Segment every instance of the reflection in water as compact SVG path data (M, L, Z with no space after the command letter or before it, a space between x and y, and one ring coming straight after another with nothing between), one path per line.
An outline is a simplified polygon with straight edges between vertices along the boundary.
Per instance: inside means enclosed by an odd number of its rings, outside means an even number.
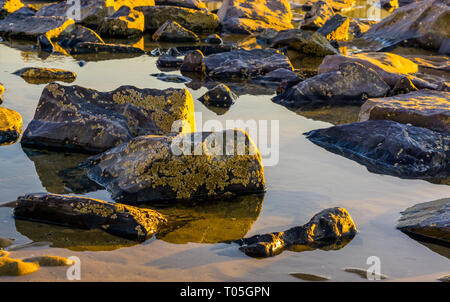
M43 186L48 192L58 194L66 194L71 193L82 194L102 190L103 188L88 178L85 171L77 167L82 162L87 159L90 155L74 153L55 152L49 151L23 148L24 153L33 161L36 171Z
M334 107L330 106L325 106L319 108L304 110L293 110L298 114L310 119L327 122L336 125L357 122L360 109L360 106L338 106Z
M239 239L244 237L249 231L261 212L264 194L240 196L229 200L216 200L204 201L200 203L192 202L187 202L164 208L162 207L157 208L151 207L168 217L168 226L166 230L161 230L155 237L169 243L184 244L191 242L196 243L215 243Z
M434 239L430 237L423 236L418 234L406 232L402 232L412 239L423 245L428 248L434 252L439 254L449 259L450 259L450 242L442 240Z

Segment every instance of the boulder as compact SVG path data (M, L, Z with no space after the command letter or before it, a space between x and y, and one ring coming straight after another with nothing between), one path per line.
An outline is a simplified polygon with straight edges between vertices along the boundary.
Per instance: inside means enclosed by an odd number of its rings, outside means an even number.
M156 41L165 41L173 43L180 42L199 42L200 40L198 36L193 32L184 28L176 22L168 20L153 34L152 38Z
M167 55L163 55L159 57L156 63L158 67L167 68L178 68L183 64L184 60L181 58L175 56Z
M450 243L450 199L448 198L417 204L401 212L402 215L398 221L397 228L403 232L419 239L427 239L437 243L445 244L447 247Z
M205 65L203 61L204 57L201 51L199 50L195 50L186 54L186 55L180 68L181 73L182 72L194 72L204 74L205 72Z
M370 172L392 175L403 178L416 178L435 181L449 177L450 135L423 128L387 120L376 120L340 125L324 129L313 130L305 134L310 141L330 151L356 161L367 167Z
M368 40L376 40L383 43L384 48L400 44L434 50L438 50L444 39L450 38L450 6L448 0L424 0L401 7L389 16L371 27L362 37Z
M22 123L22 118L20 114L13 110L1 107L0 108L0 145L10 144L18 140L19 136L20 138Z
M200 10L207 10L207 8L204 2L200 0L155 0L155 5L170 6L184 7L185 8Z
M336 14L323 25L318 31L318 32L326 37L329 41L347 41L349 38L349 26L350 22L348 17L343 16L339 14Z
M61 81L69 83L73 82L76 78L76 73L62 69L50 68L27 67L14 72L14 74L20 76L29 83L34 84L40 84L49 83L53 81Z
M438 51L439 54L442 54L450 56L450 38L448 38L443 40Z
M90 29L80 25L73 25L69 26L57 36L55 40L58 45L65 49L70 50L76 47L79 43L86 42L98 43L102 44L104 42L98 34L94 31Z
M139 11L130 8L126 6L122 6L117 12L115 12L112 16L104 18L100 23L98 29L99 34L104 37L123 38L130 38L139 37L143 34L145 27L145 21L143 13Z
M317 0L319 1L308 2L303 6L303 10L307 10L303 21L300 28L307 30L317 30L320 28L329 20L334 16L334 12L332 6L328 0Z
M446 131L450 133L450 93L425 89L392 97L368 99L361 108L359 116L360 121L375 120L392 120L400 123L409 124L419 127L427 128L436 131Z
M153 235L158 229L158 227L166 222L166 218L154 210L138 208L121 204L108 202L96 199L73 196L60 195L43 193L36 193L18 197L18 203L14 210L14 215L16 219L20 219L29 220L84 229L100 229L117 236L138 241L144 241Z
M381 7L386 9L389 10L393 10L399 8L399 4L398 0L381 0L380 3Z
M63 86L53 82L44 88L33 119L26 129L21 142L23 146L39 148L52 148L93 153L99 153L125 142L137 136L151 134L166 134L172 132L172 124L178 120L185 120L195 130L192 95L185 89L168 89L164 90L152 89L141 89L131 86L122 86L113 91L107 92L102 92L77 86ZM182 129L186 131L192 129Z
M223 44L223 41L219 35L215 34L212 34L208 36L205 40L206 43L211 44Z
M254 76L263 75L280 68L284 68L289 70L293 70L293 67L288 57L274 49L255 49L253 50L233 50L228 52L213 54L205 57L203 61L205 64L207 74L212 78L249 78Z
M338 105L361 104L369 97L381 97L386 96L389 90L389 86L385 83L375 71L358 63L348 63L340 65L338 70L324 73L302 81L274 99L277 102L290 108L305 108L329 105Z
M201 97L198 99L206 106L219 107L224 108L228 108L232 106L237 98L237 97L225 84L220 84L215 87L211 89L207 92Z
M307 224L291 228L283 232L278 232L261 235L256 235L252 237L234 241L242 246L240 249L249 256L256 257L269 257L277 255L281 253L285 250L301 251L308 250L313 250L318 248L326 250L336 250L340 249L350 242L357 233L357 229L349 213L343 208L336 207L323 210L315 215Z
M138 137L125 144L121 145L89 159L86 164L89 177L103 186L111 193L114 200L130 204L139 204L167 200L190 199L224 197L264 192L265 188L264 172L259 151L246 132L239 130L227 130L222 132L183 133L178 135L160 136L151 135Z
M22 0L0 0L0 19L2 19L8 15L16 11L25 6L21 1Z
M214 32L220 27L220 22L216 14L204 11L174 6L144 6L140 7L136 7L136 9L142 12L145 18L145 30L147 31L154 32L164 24L168 19L178 23L183 27L196 33Z
M27 258L26 258L21 261L28 263L35 263L39 264L40 267L44 267L63 266L69 266L74 264L74 261L68 259L68 258L56 256L49 255L46 255L42 256L34 256Z
M289 29L293 28L292 21L292 14L288 0L225 0L217 13L222 24L222 30L228 33L246 34L250 34L268 29L281 30Z
M450 92L450 82L444 81L442 82L438 85L437 90L440 91Z
M140 48L124 44L115 44L92 42L80 42L69 51L71 55L87 54L110 53L115 53L130 54L139 55L146 54L144 50Z
M407 93L418 90L414 85L411 80L411 79L406 76L404 77L399 79L395 85L392 89L390 95L406 94Z
M6 257L0 257L0 276L20 276L29 274L35 272L39 269L39 264L37 263L30 263L24 262L21 260L9 258L10 257L4 256Z
M271 47L276 48L281 48L286 47L299 53L307 56L320 57L324 57L328 55L332 55L340 53L335 49L323 35L316 32L309 31L305 31L300 29L291 29L293 30L280 31L271 41Z
M283 68L280 68L258 77L252 78L252 83L257 83L262 85L275 86L281 86L281 83L284 83L282 88L286 88L290 83L296 82L289 87L291 87L296 84L303 80L292 70Z
M349 30L351 34L352 34L354 38L359 38L363 34L369 30L372 25L377 23L377 21L351 19L349 25Z

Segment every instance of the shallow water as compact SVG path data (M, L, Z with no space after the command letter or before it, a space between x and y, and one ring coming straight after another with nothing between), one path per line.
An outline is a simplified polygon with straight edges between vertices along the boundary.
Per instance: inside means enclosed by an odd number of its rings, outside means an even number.
M170 207L162 205L155 207L171 218L173 231L158 235L142 244L120 239L98 231L86 231L13 220L11 208L0 207L0 237L14 238L16 246L33 242L40 244L11 252L13 257L50 254L61 256L78 256L81 260L83 281L124 281L303 281L289 274L293 272L327 276L333 281L365 281L357 275L345 272L344 267L368 268L367 257L378 256L381 261L381 272L392 279L413 280L434 280L436 276L450 274L449 249L430 244L421 244L394 228L400 211L415 204L450 196L450 186L433 184L422 180L407 180L371 173L362 165L322 149L305 139L302 133L334 124L355 121L356 108L322 109L300 115L272 102L271 97L256 86L249 95L241 91L239 98L227 113L219 115L195 101L195 111L202 113L203 122L214 119L223 123L227 120L279 120L279 164L265 167L267 190L265 195L240 197L230 201L215 201ZM71 57L51 56L43 60L34 53L0 44L0 80L6 88L4 107L16 110L23 116L24 130L32 118L44 84L27 84L23 79L12 74L16 70L29 66L62 68L73 71L78 75L74 84L105 91L115 89L122 85L132 85L143 88L187 87L183 84L167 83L149 75L160 72L156 67L156 58L145 55L132 58L97 57L82 67ZM12 145L0 147L0 205L13 200L24 193L47 191L53 193L76 194L112 201L108 193L84 177L83 172L74 168L86 155L59 153L22 149L20 142ZM240 252L237 245L221 242L261 233L279 231L308 222L311 217L322 209L336 206L345 207L352 216L359 231L355 238L342 249L331 251L318 250L298 252L286 251L276 257L265 259L253 259ZM4 281L47 280L66 280L66 268L44 268L28 276L0 279ZM204 86L196 90L189 89L195 99L207 91ZM146 48L152 49L153 44L145 43Z

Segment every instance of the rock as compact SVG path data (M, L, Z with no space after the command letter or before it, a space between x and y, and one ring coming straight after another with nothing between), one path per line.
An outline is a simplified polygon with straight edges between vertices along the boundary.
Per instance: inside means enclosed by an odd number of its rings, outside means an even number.
M74 47L70 51L70 55L85 54L90 54L95 53L93 54L104 53L120 53L140 55L146 53L143 49L123 44L110 44L106 43L84 42L80 42Z
M438 51L439 54L444 54L450 56L450 38L447 38L443 40Z
M305 108L322 106L327 105L338 105L361 104L369 97L381 97L386 96L389 90L389 86L385 83L375 71L358 63L347 63L339 66L339 70L324 73L302 81L281 95L277 96L274 100L281 104L291 108Z
M176 22L168 20L153 34L152 38L156 41L166 41L174 43L179 42L199 42L200 40L196 34L191 31L184 28Z
M222 24L222 30L228 33L246 34L250 34L268 29L273 29L278 31L293 28L292 21L292 14L288 0L225 0L217 13Z
M313 130L305 134L310 141L330 151L356 161L367 167L370 172L392 175L403 178L418 178L433 181L439 179L445 179L449 176L450 136L444 133L436 132L428 129L386 120L376 120L335 126L325 129Z
M205 72L204 56L200 50L196 50L189 52L184 58L184 59L180 69L181 72L194 72L204 74Z
M178 68L182 65L184 60L181 58L174 56L167 55L163 55L159 57L157 61L157 65L158 67L167 68Z
M70 50L78 45L79 43L84 42L100 43L104 43L104 42L97 33L92 30L80 25L72 25L67 27L64 31L59 34L55 40L62 48Z
M20 76L29 83L34 84L40 84L49 83L53 81L61 81L69 83L73 82L76 78L76 74L73 72L61 69L49 68L44 68L29 67L18 70L12 74Z
M317 30L320 28L329 20L334 16L334 12L332 7L329 1L320 0L318 1L309 2L302 7L307 10L303 22L301 26L302 29L311 30Z
M237 97L225 84L220 84L210 90L201 97L199 99L205 106L209 106L227 108L231 107L234 103Z
M364 279L368 279L368 271L367 269L363 269L352 267L346 267L348 268L344 268L344 271L358 275L362 278ZM383 274L380 274L378 275L379 279L388 279L388 276L387 276ZM374 275L372 276L376 277L378 276ZM370 276L370 273L369 274Z
M356 62L361 64L376 71L380 76L389 86L394 87L400 79L406 76L411 79L412 83L419 89L427 88L432 89L436 88L431 84L412 75L418 71L418 65L410 60L396 54L383 52L369 52L367 53L358 53L347 56L339 55L327 56L319 67L318 72L319 74L328 72L337 69L340 64L348 62Z
M164 90L152 89L139 89L132 86L122 86L113 91L107 92L102 92L77 86L63 86L53 82L44 88L33 119L26 129L21 142L23 146L38 148L52 148L69 150L77 152L99 153L125 142L137 136L151 134L166 134L172 132L172 124L178 120L185 120L195 130L192 95L185 89L168 89Z
M375 120L392 120L400 123L409 124L419 127L427 128L436 131L446 131L450 133L450 92L436 91L425 89L409 93L386 98L372 99L367 100L361 108L359 116L360 121Z
M29 274L35 272L39 269L39 264L35 263L27 263L20 260L13 259L8 257L0 257L0 276L20 276Z
M331 279L330 277L313 274L307 273L297 272L293 272L288 274L296 278L307 281L326 281Z
M347 41L349 38L349 26L350 22L348 17L343 16L339 14L336 14L323 25L318 31L318 32L326 37L329 41Z
M178 54L175 54L178 56L185 55L190 52L194 50L198 50L202 52L205 56L218 53L228 52L237 48L232 45L192 45L188 46L182 46L172 47L171 50L176 50Z
M4 103L3 102L3 94L5 93L5 89L1 83L0 84L0 104Z
M144 241L153 235L157 230L160 225L166 222L166 218L154 210L138 208L121 204L108 202L96 199L43 193L37 193L18 197L18 204L14 211L15 218L20 219L38 221L46 223L86 229L101 229L110 234L129 239L139 241Z
M155 0L155 5L172 6L182 7L187 8L199 10L207 10L207 8L204 2L200 0Z
M449 82L443 81L445 82L442 82L438 85L437 90L440 91L450 92L450 82Z
M1 238L0 236L0 252L1 250L2 249L12 245L14 243L14 239L6 238ZM0 256L1 258L1 254Z
M14 143L20 137L22 124L22 118L20 114L13 110L1 107L0 108L0 145L9 144Z
M434 50L438 50L442 44L443 40L448 38L450 34L449 30L450 26L450 18L448 18L450 11L450 7L447 0L424 0L418 2L409 4L398 9L389 16L371 27L362 37L368 40L376 40L383 43L384 47L387 47L400 44Z
M273 49L256 49L252 50L233 50L228 52L213 54L205 57L203 61L205 64L207 74L212 78L224 78L228 79L233 78L249 78L254 76L263 75L280 68L284 68L289 70L293 70L293 67L289 59L285 55L278 51Z
M418 90L414 85L411 80L411 79L405 76L405 77L399 79L395 85L392 89L390 94L393 95L405 94L410 92Z
M315 215L308 223L302 226L294 227L283 232L278 232L262 235L258 235L248 238L242 239L236 242L242 246L240 249L249 256L256 257L269 257L277 255L287 249L292 250L318 249L340 249L353 239L357 232L356 227L350 215L346 209L337 207L323 210Z
M212 34L208 36L205 40L206 43L211 44L223 44L223 41L219 35L215 34Z
M450 282L450 275L445 275L447 276L443 276L437 279L438 280L442 282Z
M302 29L291 29L293 30L280 31L275 37L272 41L271 47L275 48L279 48L286 47L304 55L311 56L324 57L324 56L337 54L339 53L329 42L326 37L321 34L315 32L300 30Z
M25 6L21 1L22 0L0 0L0 19L2 19L6 17L7 15L12 13L16 11Z
M162 26L168 19L178 23L183 27L196 33L214 32L219 28L220 22L216 14L204 11L180 7L170 6L144 6L135 8L144 13L145 19L145 30L153 32Z
M122 6L121 8L110 17L105 17L101 22L98 27L98 31L100 35L105 37L124 38L130 38L139 37L143 34L145 27L145 21L143 13L139 11L130 8L126 6Z
M369 30L372 25L377 23L376 21L364 20L352 19L350 20L349 29L350 33L352 34L354 38L359 38L363 34Z
M155 74L151 74L151 76L155 77L160 80L165 82L180 83L187 83L191 82L191 79L187 77L177 75L173 74L159 73L153 73Z
M328 0L330 4L333 8L333 10L338 11L350 10L350 9L354 7L357 2L355 1L357 0Z
M47 255L43 256L37 256L23 259L22 261L26 263L35 263L40 264L38 265L42 267L61 266L68 266L73 264L74 262L64 257Z
M380 3L381 7L382 7L388 10L393 10L399 8L399 5L398 0L381 0Z
M252 78L252 82L257 83L263 85L273 86L274 85L278 87L283 83L283 89L287 89L288 86L291 87L303 80L303 79L298 76L294 71L288 69L280 68L259 77Z
M424 238L432 240L448 246L450 242L450 199L448 198L438 200L417 204L401 212L402 215L398 221L396 228L407 234L415 235L419 238Z
M265 184L263 169L260 154L256 146L249 138L247 133L239 130L229 130L221 132L188 133L166 136L140 136L125 144L89 159L86 165L89 170L89 177L105 187L111 193L114 200L130 204L139 204L165 200L224 197L264 192ZM194 157L191 152L190 146L194 146Z

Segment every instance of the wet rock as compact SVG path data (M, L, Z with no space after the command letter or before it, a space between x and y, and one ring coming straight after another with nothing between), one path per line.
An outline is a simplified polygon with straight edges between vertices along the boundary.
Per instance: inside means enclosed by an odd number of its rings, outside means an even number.
M448 38L443 40L440 47L438 51L438 53L448 55L450 55L450 38Z
M402 215L398 221L396 228L407 234L415 235L421 238L426 238L441 244L450 244L450 198L438 200L417 204L401 212Z
M160 80L165 82L180 83L188 83L192 80L190 78L174 74L159 73L151 74L151 76L153 76Z
M93 42L79 42L75 47L70 50L70 54L74 55L85 54L111 53L113 54L116 53L132 54L139 55L146 53L143 49L128 45L122 44L95 43Z
M35 263L28 263L21 261L23 260L18 260L7 257L0 257L0 276L20 276L30 274L37 271L39 268L39 264Z
M159 213L153 210L137 208L121 204L108 202L89 198L42 193L37 193L18 197L18 204L14 211L15 218L42 222L85 229L101 229L113 235L137 241L144 241L153 235L157 230L160 225L165 223L166 219Z
M436 91L425 89L409 93L386 98L372 99L367 100L361 108L359 116L360 121L375 120L392 120L400 123L409 124L419 127L427 128L436 131L446 131L450 133L450 92Z
M300 30L302 29L291 29L293 30L280 31L275 37L272 41L271 47L275 48L279 48L286 47L299 53L310 56L324 57L324 56L337 54L339 53L329 42L326 37L321 34L315 32Z
M122 6L121 8L110 17L105 17L101 22L98 27L98 31L100 35L105 37L126 38L130 38L139 37L143 34L145 27L145 22L143 13L139 11L130 8L126 6Z
M450 275L445 275L447 276L443 276L437 279L438 280L442 282L450 282Z
M203 61L205 64L207 74L212 78L224 78L228 79L233 78L248 78L259 75L263 75L280 68L284 68L289 70L293 70L291 62L285 55L278 51L273 49L255 49L253 50L233 50L229 52L214 54L205 57Z
M22 118L20 114L13 110L1 107L0 108L0 145L9 144L14 143L20 137L22 124Z
M227 108L231 107L234 103L237 97L225 84L220 84L210 90L201 97L199 99L205 106L209 106Z
M313 274L307 273L295 272L293 272L288 274L296 278L307 281L326 281L331 279L330 277Z
M0 236L0 249L2 249L12 245L14 243L14 239L6 238L1 238ZM0 256L1 258L1 254Z
M199 42L200 40L196 34L191 31L184 28L176 22L168 20L153 34L152 38L156 41L180 42Z
M213 34L209 35L206 39L205 42L209 44L223 44L223 41L219 35L215 34Z
M365 20L351 19L349 25L349 31L353 36L355 38L359 38L363 34L369 30L372 25L378 23L375 21Z
M8 15L16 11L25 6L21 1L22 0L0 0L0 19L2 19L6 17Z
M167 55L163 55L158 58L157 63L158 67L167 68L178 68L182 65L184 60L181 58L174 56Z
M80 25L71 25L66 28L63 32L60 33L56 39L56 41L62 48L70 50L78 45L79 43L84 42L100 43L104 43L104 42L97 33L92 30Z
M219 53L228 52L237 48L232 45L192 45L188 46L181 46L173 47L170 49L176 50L179 54L176 55L185 55L190 52L194 50L198 50L202 52L205 56Z
M385 83L375 71L358 63L347 63L339 66L339 70L323 73L314 77L302 81L281 95L277 96L274 100L279 103L288 107L295 108L301 108L314 107L326 105L338 105L361 104L369 97L381 97L386 96L389 90L389 86Z
M280 68L266 74L262 76L253 78L252 82L264 85L273 85L280 86L280 83L283 83L283 89L285 90L289 85L289 88L293 86L303 80L293 71L288 69Z
M182 64L180 68L181 73L182 72L194 72L204 74L205 72L204 56L200 50L196 50L190 52L185 56Z
M368 271L367 269L363 269L352 267L348 267L343 270L346 272L352 273L358 275L362 278L364 279L368 279L367 275L371 275ZM379 276L373 275L373 277L379 277L379 279L388 279L388 276L382 274L377 275Z
M337 207L323 210L315 215L308 223L302 226L294 227L283 232L278 232L261 235L257 235L237 241L242 246L240 249L249 256L256 257L269 257L277 255L287 249L292 250L319 249L340 249L353 239L357 232L356 227L350 215L346 209Z
M292 21L292 14L289 2L285 0L225 0L217 13L222 24L222 30L229 33L246 34L250 34L268 29L281 30L289 29L293 28Z
M307 10L303 22L301 26L302 29L311 30L317 30L320 28L329 20L334 16L334 12L332 7L329 1L320 0L318 1L314 1L306 3L303 7L304 10Z
M350 22L348 17L343 16L339 14L336 14L323 25L318 31L318 32L326 37L329 41L347 41L349 38L349 26Z
M155 0L155 5L172 6L182 7L187 8L201 10L207 10L207 8L204 2L200 0Z
M204 11L174 6L144 6L135 8L144 13L145 19L145 30L153 32L162 26L168 19L178 23L183 27L196 33L210 32L214 32L219 28L220 22L216 14Z
M450 19L448 18L450 11L450 7L447 0L424 0L418 2L409 4L398 9L392 14L378 23L372 26L362 37L369 40L376 40L382 42L385 47L399 44L435 50L439 49L444 39L449 38Z
M164 90L152 89L139 89L132 86L122 86L111 92L102 92L77 86L63 86L53 82L44 88L33 119L26 129L21 142L23 146L39 148L52 148L94 153L99 153L116 146L137 136L149 134L166 134L171 132L173 122L179 120L186 120L195 130L195 123L193 117L193 101L189 92L185 89L168 89Z
M388 10L393 10L399 8L399 5L398 0L381 0L380 3L381 7L382 7Z
M49 83L53 81L61 81L69 83L73 82L76 78L76 74L73 72L61 69L49 68L26 67L15 72L13 74L20 76L29 83L36 84L40 84Z
M222 132L184 133L179 135L161 136L140 136L125 144L89 159L86 165L89 170L89 177L105 187L116 201L131 204L149 203L163 200L192 199L204 197L213 198L264 192L265 188L263 169L259 152L257 148L245 132L238 130L229 130ZM190 146L197 155L193 156Z
M411 79L405 76L405 77L402 78L398 80L394 87L392 89L390 94L393 95L406 94L410 92L418 90L414 85L411 80Z
M40 264L38 265L42 267L63 266L68 266L73 264L73 261L68 259L68 258L56 256L49 255L45 255L43 256L37 256L23 259L22 261L26 263L35 263Z
M450 82L444 82L446 81L442 82L438 85L437 90L441 91L450 92Z
M313 130L305 134L310 141L330 151L356 161L367 167L370 172L392 175L403 178L416 178L434 181L438 179L446 179L449 175L450 135L419 127L408 125L386 120L376 120L335 126L325 129Z

